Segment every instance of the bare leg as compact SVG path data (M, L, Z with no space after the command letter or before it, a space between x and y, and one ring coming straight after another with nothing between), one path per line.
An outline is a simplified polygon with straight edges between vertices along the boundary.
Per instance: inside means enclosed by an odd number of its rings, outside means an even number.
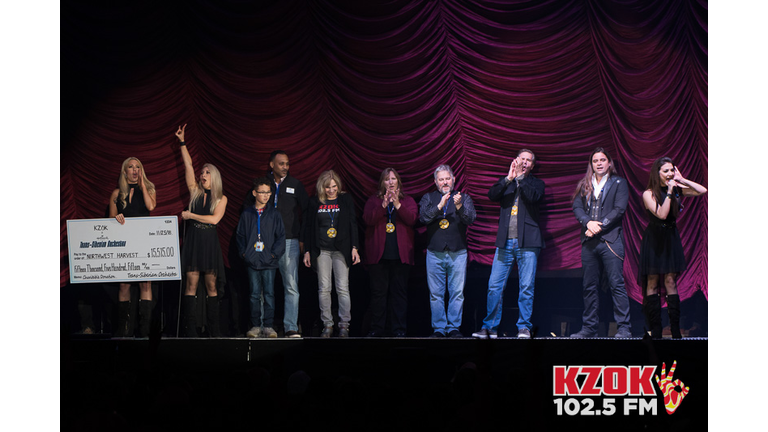
M677 273L664 274L664 282L667 295L677 295L676 283Z
M140 300L146 300L151 301L152 299L152 282L148 281L144 282L140 282L139 284L140 290Z
M674 339L680 339L682 336L680 329L680 299L676 287L676 282L677 274L674 273L664 275L664 279L667 295L668 313L671 333Z
M130 288L131 284L127 283L120 283L119 286L118 296L118 300L121 302L126 301L130 301L131 296L130 293Z
M649 295L653 295L658 294L659 279L659 275L647 275L647 279L646 294Z
M197 287L199 280L199 272L187 272L186 275L187 282L186 285L185 295L191 296L195 296L197 291Z
M217 297L216 279L216 275L212 273L207 273L204 275L207 294L210 297Z

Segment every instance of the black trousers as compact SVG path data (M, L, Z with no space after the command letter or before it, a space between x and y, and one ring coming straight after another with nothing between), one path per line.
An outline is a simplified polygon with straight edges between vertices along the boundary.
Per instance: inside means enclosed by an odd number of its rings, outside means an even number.
M598 290L600 286L601 278L604 274L609 285L613 301L614 318L618 328L630 328L628 296L624 285L623 266L624 251L622 241L617 241L609 246L603 241L599 239L589 239L582 244L583 290L584 307L583 318L583 328L593 331L597 331L599 320L598 316L599 300Z
M391 333L406 332L406 326L408 295L407 290L409 272L412 265L404 264L399 260L386 260L382 259L376 264L369 266L370 286L370 304L369 309L371 318L370 331L374 332L383 333L387 327L388 320Z

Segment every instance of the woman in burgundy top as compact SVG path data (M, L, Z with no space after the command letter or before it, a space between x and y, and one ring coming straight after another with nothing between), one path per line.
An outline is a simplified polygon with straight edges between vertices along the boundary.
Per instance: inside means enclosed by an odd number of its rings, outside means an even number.
M418 209L415 200L403 193L401 178L393 168L385 168L381 175L377 194L369 198L365 206L363 217L366 228L365 238L366 258L370 276L370 305L371 323L368 337L380 337L385 335L387 331L397 338L406 336L407 290L409 272L414 263L414 234L413 227L418 219Z

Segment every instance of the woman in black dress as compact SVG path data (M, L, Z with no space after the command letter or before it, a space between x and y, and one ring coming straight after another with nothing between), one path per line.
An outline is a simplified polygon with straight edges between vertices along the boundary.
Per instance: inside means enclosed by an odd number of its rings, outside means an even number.
M181 213L182 218L190 222L186 224L182 256L182 265L186 278L186 287L181 310L184 333L187 337L197 337L196 302L196 295L200 274L203 274L206 291L206 325L209 336L219 338L219 309L218 294L222 291L225 281L223 258L216 227L226 212L227 197L223 195L223 186L221 176L217 168L210 164L204 164L198 179L196 179L191 157L185 143L185 125L177 130L176 135L180 142L181 153L185 168L185 180L190 192L189 208Z
M680 309L680 301L675 282L679 274L686 269L686 262L679 233L676 224L676 220L682 207L680 203L681 196L697 196L706 193L707 189L700 185L683 177L669 157L663 157L656 160L651 167L647 188L643 194L643 203L649 215L650 222L643 234L639 270L639 283L644 289L643 308L647 324L653 338L660 338L662 334L661 318L660 286L663 282L663 289L666 293L670 326L673 338L682 338L679 327Z
M118 188L113 191L109 203L109 216L116 219L120 224L126 224L126 218L149 216L151 211L156 207L156 190L154 184L147 178L142 164L136 157L129 157L123 162L120 174L118 178ZM133 330L130 325L130 283L120 283L118 294L118 321L117 328L114 334L117 337L128 337L133 336ZM148 337L151 315L152 296L151 281L138 282L140 289L139 312L139 337Z

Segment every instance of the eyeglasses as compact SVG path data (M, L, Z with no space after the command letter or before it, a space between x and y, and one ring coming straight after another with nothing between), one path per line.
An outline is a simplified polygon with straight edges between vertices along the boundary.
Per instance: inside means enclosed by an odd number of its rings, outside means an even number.
M256 191L257 194L262 195L269 195L271 194L271 190L270 192L266 192Z

